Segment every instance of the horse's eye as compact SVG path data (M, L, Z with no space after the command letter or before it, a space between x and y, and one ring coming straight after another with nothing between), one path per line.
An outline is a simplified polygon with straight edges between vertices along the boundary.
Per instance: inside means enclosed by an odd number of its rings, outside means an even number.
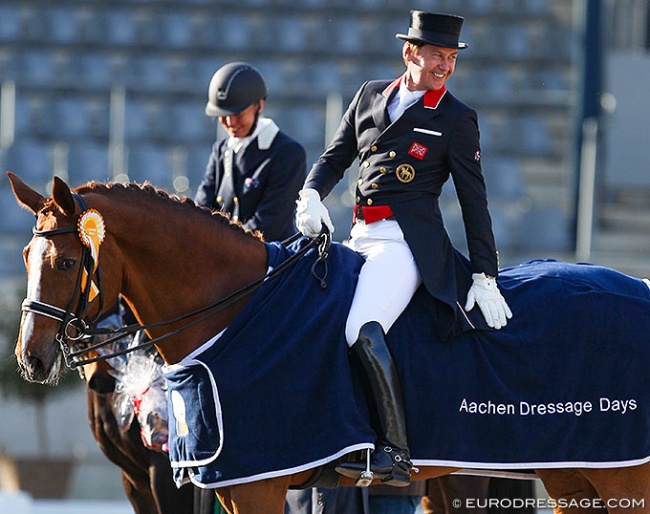
M57 269L61 271L67 271L73 269L75 266L76 261L75 259L67 258L59 258L56 262Z

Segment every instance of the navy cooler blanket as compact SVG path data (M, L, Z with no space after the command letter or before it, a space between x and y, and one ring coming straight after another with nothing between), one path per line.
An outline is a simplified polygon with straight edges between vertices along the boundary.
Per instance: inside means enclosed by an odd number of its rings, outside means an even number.
M499 283L515 317L501 330L472 331L442 342L437 336L437 304L422 287L387 336L402 379L411 452L415 465L439 465L481 470L527 470L535 468L613 467L637 464L650 460L650 398L646 376L650 367L649 343L650 327L650 291L644 282L606 268L552 261L534 261L500 271ZM316 256L311 251L299 264L259 290L228 330L165 372L170 392L170 456L177 484L188 478L204 487L223 486L297 472L334 459L350 450L372 446L374 439L357 370L349 357L343 330L361 259L352 251L336 243L330 248L328 286L324 291L309 272ZM270 265L277 265L293 251L268 244Z
M374 433L370 426L362 394L353 384L344 332L345 323L362 260L358 255L335 243L330 249L327 261L327 289L310 272L318 254L312 249L294 265L260 288L237 318L221 335L205 344L178 364L164 369L169 389L169 423L170 457L176 481L179 485L187 479L203 487L223 486L298 472L336 459L352 451L373 446ZM297 250L304 239L289 250L276 243L267 244L270 266L275 267ZM316 271L321 276L325 269L319 264Z
M606 268L585 264L570 264L553 261L532 261L500 272L499 285L513 312L513 319L500 331L473 331L443 343L436 339L433 327L420 321L428 316L429 302L414 300L409 307L409 315L400 318L389 334L389 342L398 361L405 391L411 452L417 465L441 465L477 469L507 469L585 467L617 467L650 461L650 391L646 374L650 363L650 291L645 282Z

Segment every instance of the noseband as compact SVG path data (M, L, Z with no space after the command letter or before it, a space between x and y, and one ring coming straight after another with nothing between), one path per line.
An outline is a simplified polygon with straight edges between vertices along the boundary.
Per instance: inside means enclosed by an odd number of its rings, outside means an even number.
M324 224L321 233L290 257L260 278L210 305L170 320L145 325L135 324L122 327L117 329L96 327L98 320L103 310L103 297L101 285L101 274L88 246L82 244L81 263L76 281L75 292L66 310L50 304L25 298L21 306L22 311L34 313L60 321L61 325L55 337L62 351L66 366L72 369L91 363L116 357L138 350L148 348L185 330L201 322L253 292L291 266L312 248L317 247L318 257L312 266L311 273L320 283L326 289L327 265L326 259L331 241L331 235ZM164 335L118 351L104 352L96 357L88 357L88 354L134 333L151 328L173 324L199 315L203 315L187 324ZM91 320L83 319L89 302L93 271L96 270L99 302L99 308L95 317ZM78 232L77 226L44 230L32 229L34 236L49 238L57 235ZM81 196L73 192L73 197L81 208L82 214L87 210L87 204ZM92 336L111 334L108 339L95 344L90 344ZM298 233L282 244L289 244L302 235ZM83 348L72 350L72 346L86 343ZM87 274L87 280L82 288L84 270ZM320 265L323 269L320 277L316 268Z

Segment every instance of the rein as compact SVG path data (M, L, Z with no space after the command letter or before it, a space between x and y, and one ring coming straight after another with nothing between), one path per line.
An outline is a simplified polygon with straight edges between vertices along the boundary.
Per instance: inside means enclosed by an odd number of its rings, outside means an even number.
M80 366L120 356L139 350L146 349L187 329L207 319L211 316L223 310L242 298L253 293L262 286L296 263L301 257L314 247L318 247L319 256L312 267L312 275L321 282L321 287L326 288L327 265L326 261L328 248L331 243L331 236L325 228L316 238L310 240L308 244L272 270L257 280L241 288L212 304L192 312L173 319L144 325L134 324L117 329L96 329L88 327L85 332L86 336L106 334L116 334L107 340L87 346L79 350L69 352L70 359L75 359L123 338L132 333L152 328L173 324L204 313L204 315L181 327L157 338L146 341L125 349L109 353L104 353L98 356L81 360L66 360L66 365L73 369ZM324 272L322 277L315 272L317 264L323 264ZM298 233L282 243L286 245L299 238L302 234Z
M317 237L310 240L304 247L260 278L228 295L214 303L173 319L144 325L134 324L115 329L96 327L96 321L102 311L103 301L99 266L97 270L100 306L97 316L89 322L83 319L88 304L94 260L87 246L83 245L82 257L74 291L81 291L76 309L73 307L77 296L76 292L66 310L40 301L25 299L22 303L21 310L45 316L60 321L61 325L56 335L56 339L62 350L66 366L72 369L95 362L121 356L134 351L149 348L159 342L174 336L191 327L205 320L255 291L294 264L312 248L317 247L319 255L311 270L313 276L319 280L322 288L326 288L327 266L326 259L332 236L324 225L321 232ZM110 353L103 353L96 357L82 358L92 352L138 331L173 324L193 317L200 314L204 315L187 324L164 335L128 348ZM49 238L57 235L77 232L77 226L46 230L32 229L35 236ZM78 350L72 350L71 347L96 335L112 335L112 337L95 344L90 344ZM82 215L87 208L86 203L80 195L73 192L73 196L82 208ZM299 232L281 244L287 245L298 239L302 235ZM85 287L81 287L84 270L88 273ZM319 264L323 266L323 274L319 276L316 269Z

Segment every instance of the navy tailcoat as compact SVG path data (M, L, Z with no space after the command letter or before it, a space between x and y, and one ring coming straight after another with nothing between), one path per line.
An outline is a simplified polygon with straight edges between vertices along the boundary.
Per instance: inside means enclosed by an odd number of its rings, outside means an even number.
M412 251L428 292L443 302L441 335L447 335L480 325L484 329L484 321L477 316L467 317L462 307L471 284L471 272L497 276L498 258L487 204L485 183L481 169L478 118L476 112L445 90L428 92L392 124L386 108L397 91L400 79L393 81L370 81L363 84L349 106L331 143L310 171L305 186L318 190L322 197L326 197L357 156L360 163L355 202L360 206L389 205ZM439 198L443 185L451 176L454 182L464 221L470 261L470 270L459 259L446 231L439 206Z
M260 136L255 137L242 152L235 154L227 146L228 137L215 142L202 181L197 190L195 200L198 204L228 213L240 221L248 229L261 231L267 241L284 240L295 233L294 220L295 203L306 174L306 154L304 148L296 141L282 131L276 132L269 146L260 141ZM228 152L232 155L231 164L232 170L229 174L226 165Z

